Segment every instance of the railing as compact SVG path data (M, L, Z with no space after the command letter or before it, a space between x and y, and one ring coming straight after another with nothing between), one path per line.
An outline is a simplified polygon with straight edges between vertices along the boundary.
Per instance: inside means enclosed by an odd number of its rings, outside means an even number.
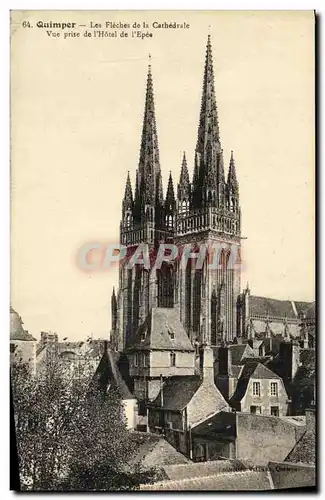
M176 235L182 235L200 230L201 231L211 229L227 234L240 236L240 225L239 214L227 212L214 208L207 208L207 209L198 211L196 214L178 214L176 218Z

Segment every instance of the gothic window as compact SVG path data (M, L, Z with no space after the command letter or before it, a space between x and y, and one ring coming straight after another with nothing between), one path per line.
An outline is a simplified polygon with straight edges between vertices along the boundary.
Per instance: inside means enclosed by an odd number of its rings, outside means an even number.
M130 228L131 224L131 216L130 212L127 212L125 218L125 224L127 228Z
M185 323L187 330L189 330L191 326L191 309L192 311L191 304L191 259L189 259L187 263L187 265L185 273Z
M193 327L194 331L198 333L200 329L200 324L201 302L201 281L202 277L201 270L195 270L193 288Z
M187 209L187 204L186 200L183 200L181 203L181 211L182 213L186 213Z
M174 278L173 267L165 263L164 262L160 269L157 270L158 294L158 307L172 308L174 304Z
M211 298L211 345L216 345L217 341L217 297L216 292L217 291L213 290Z

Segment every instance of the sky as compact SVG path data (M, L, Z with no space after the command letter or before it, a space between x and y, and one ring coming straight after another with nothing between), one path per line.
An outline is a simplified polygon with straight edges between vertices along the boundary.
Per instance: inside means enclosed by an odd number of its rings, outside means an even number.
M314 301L314 155L314 21L312 11L206 12L184 11L44 12L13 12L11 46L11 303L23 318L25 328L38 339L42 330L51 330L71 340L82 339L91 333L96 337L107 338L110 328L110 295L118 281L117 268L92 272L80 270L77 265L78 250L87 242L118 243L122 200L127 172L134 183L139 154L149 52L151 56L161 166L165 191L170 170L176 186L179 176L183 151L187 154L189 171L192 177L201 94L207 34L211 35L220 132L226 169L229 163L230 151L234 151L242 211L242 255L244 263L242 286L249 282L252 294L282 299ZM90 22L103 24L112 21L148 23L153 36L145 39L128 37L98 38L82 36L85 30L90 31ZM84 24L79 37L63 38L64 30L49 30L60 33L59 37L48 35L45 28L36 28L38 20ZM189 23L189 29L151 29L153 21L172 21ZM21 28L24 20L32 24L34 28Z

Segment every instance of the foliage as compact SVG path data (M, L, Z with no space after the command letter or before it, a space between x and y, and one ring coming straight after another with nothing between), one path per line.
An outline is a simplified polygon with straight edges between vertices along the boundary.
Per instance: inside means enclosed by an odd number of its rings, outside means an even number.
M116 490L137 488L139 484L150 480L152 473L144 473L139 467L127 465L135 450L135 446L126 427L123 405L117 390L112 386L104 393L94 382L88 366L75 366L62 363L56 356L47 362L45 371L37 377L33 377L27 367L21 364L12 365L11 372L13 399L21 486L22 490L72 490L76 491L89 490Z

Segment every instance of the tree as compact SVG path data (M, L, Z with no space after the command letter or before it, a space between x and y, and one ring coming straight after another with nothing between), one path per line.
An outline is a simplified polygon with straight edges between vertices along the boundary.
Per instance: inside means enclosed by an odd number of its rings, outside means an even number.
M72 490L76 491L89 490L110 490L135 489L142 483L150 481L153 476L153 471L145 472L139 467L127 465L135 450L135 444L126 426L123 407L118 390L112 385L105 393L99 390L86 367L63 364L55 356L47 364L46 370L38 377L33 377L27 367L21 364L11 365L13 399L21 488L25 490Z

